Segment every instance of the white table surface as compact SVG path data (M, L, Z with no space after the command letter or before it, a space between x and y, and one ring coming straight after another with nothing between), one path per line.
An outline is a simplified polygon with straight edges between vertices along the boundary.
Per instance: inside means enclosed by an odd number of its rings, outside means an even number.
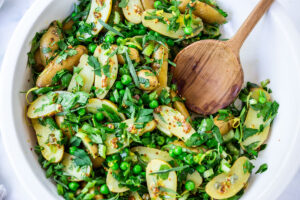
M0 63L2 63L2 59L4 55L6 47L13 32L16 26L26 11L35 0L6 0L0 10ZM18 181L11 167L2 145L2 139L0 136L0 184L2 184L6 187L8 195L6 200L25 200L30 199L26 192ZM300 169L295 177L278 200L291 200L300 199L298 191L300 187ZM297 26L300 34L300 11L299 13L300 5L299 0L282 0L286 5L282 8L286 10L292 20ZM1 64L0 69L1 71Z

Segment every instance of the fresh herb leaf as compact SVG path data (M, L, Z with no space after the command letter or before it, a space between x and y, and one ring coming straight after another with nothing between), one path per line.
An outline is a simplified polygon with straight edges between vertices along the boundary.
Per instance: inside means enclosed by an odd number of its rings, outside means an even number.
M88 64L92 67L94 68L95 73L97 76L101 76L101 71L100 64L97 58L93 56L89 56L88 59Z
M85 151L81 149L77 149L74 153L75 158L73 160L75 164L76 165L81 167L82 166L91 166L92 164L92 163L88 155Z
M105 28L110 31L116 34L117 35L122 36L120 37L125 37L125 36L114 28L107 24L103 21L100 19L98 19L99 23Z
M268 165L265 163L263 164L262 164L259 168L255 173L255 174L259 173L263 173L264 172L268 169Z

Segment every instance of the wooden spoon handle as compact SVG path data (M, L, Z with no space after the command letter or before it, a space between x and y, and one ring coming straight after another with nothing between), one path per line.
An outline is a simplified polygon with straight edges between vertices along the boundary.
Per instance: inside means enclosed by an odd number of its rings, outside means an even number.
M239 51L245 40L248 36L252 30L265 13L270 7L274 0L261 0L255 8L251 13L246 20L239 29L238 31L233 38L228 41L229 44L234 52L237 56L239 55Z

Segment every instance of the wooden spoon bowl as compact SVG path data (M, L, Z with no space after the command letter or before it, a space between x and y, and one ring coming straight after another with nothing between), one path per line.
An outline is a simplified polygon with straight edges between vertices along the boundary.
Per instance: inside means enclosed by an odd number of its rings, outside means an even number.
M186 105L193 111L200 114L207 115L216 113L218 110L226 107L233 102L238 95L244 82L244 77L242 68L240 63L239 54L240 49L244 41L260 19L269 8L274 1L275 0L261 0L246 20L233 38L227 41L209 40L204 40L196 42L183 49L175 58L176 67L172 69L173 77L173 81L177 84L179 92L182 97L186 98Z
M206 115L217 112L221 108L228 106L236 97L241 89L244 79L243 71L240 63L239 56L233 52L228 42L213 40L202 40L194 43L181 51L177 56L175 60L176 63L185 63L184 67L176 67L173 72L173 76L181 96L186 97L186 105L193 111Z

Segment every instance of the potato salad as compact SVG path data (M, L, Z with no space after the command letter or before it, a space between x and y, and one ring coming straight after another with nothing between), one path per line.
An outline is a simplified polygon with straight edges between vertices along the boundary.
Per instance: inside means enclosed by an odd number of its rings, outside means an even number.
M265 172L269 166L265 163L254 168L253 161L266 146L271 124L277 114L279 104L270 97L272 91L268 87L269 79L256 84L248 82L235 101L230 105L209 116L202 116L191 112L185 105L185 99L177 92L177 87L172 81L171 69L177 67L173 60L179 51L193 42L205 39L220 39L219 27L226 22L227 13L220 8L214 0L80 0L74 5L72 13L65 19L54 21L44 30L35 34L28 57L28 64L31 68L33 85L26 95L28 105L26 113L37 139L37 144L34 149L47 178L51 179L61 197L68 200L88 200L92 199L121 200L180 200L239 199L248 185L250 174Z

